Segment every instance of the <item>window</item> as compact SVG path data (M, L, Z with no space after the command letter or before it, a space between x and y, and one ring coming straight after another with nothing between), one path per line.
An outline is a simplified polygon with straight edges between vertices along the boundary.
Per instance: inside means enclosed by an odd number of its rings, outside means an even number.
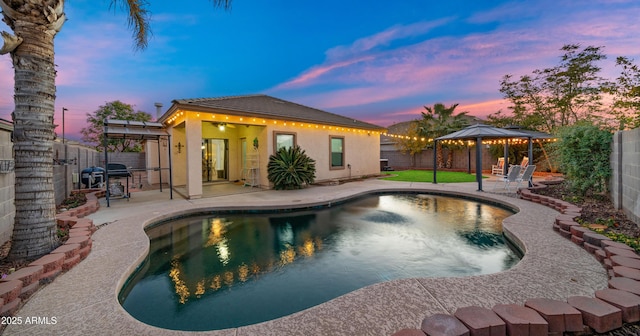
M279 150L280 148L285 147L293 147L296 145L295 140L295 133L274 133L275 140L274 143L275 149L274 147L274 152Z
M330 159L330 169L339 169L344 168L344 137L330 136L330 150L331 154Z

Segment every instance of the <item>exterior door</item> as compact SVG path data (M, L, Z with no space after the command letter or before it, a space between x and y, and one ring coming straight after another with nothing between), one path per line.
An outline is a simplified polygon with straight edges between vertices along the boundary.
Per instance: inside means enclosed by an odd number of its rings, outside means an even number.
M202 144L202 178L203 182L211 182L228 180L228 139L203 139Z

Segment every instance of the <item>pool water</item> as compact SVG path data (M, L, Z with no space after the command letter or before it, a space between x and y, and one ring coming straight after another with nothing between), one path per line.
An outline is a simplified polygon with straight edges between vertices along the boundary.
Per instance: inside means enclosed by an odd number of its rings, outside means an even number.
M149 256L127 283L120 294L120 302L127 311L138 320L162 328L182 330L213 330L243 326L269 320L297 312L368 285L395 279L419 277L456 277L493 273L505 270L516 264L520 257L504 243L501 226L502 220L514 212L500 207L463 199L439 196L408 194L391 194L370 196L332 207L303 212L224 214L184 218L157 225L147 230L150 240Z

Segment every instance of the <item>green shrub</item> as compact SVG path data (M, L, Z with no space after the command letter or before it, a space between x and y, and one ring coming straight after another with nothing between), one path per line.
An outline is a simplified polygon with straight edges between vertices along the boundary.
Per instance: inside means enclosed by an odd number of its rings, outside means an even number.
M274 184L274 188L278 190L285 189L299 189L314 182L315 178L315 161L306 155L305 151L296 145L292 147L281 147L275 154L270 156L267 168L269 181Z
M597 126L585 124L577 124L562 129L559 135L559 140L556 144L561 168L564 172L572 189L580 194L585 195L590 192L601 192L607 190L607 184L611 174L610 160L611 150L612 136L611 132L601 129Z

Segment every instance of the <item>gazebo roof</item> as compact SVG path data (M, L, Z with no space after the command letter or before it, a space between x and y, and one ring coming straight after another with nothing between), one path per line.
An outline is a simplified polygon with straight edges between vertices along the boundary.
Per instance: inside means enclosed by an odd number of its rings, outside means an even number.
M485 139L508 138L532 138L531 135L524 132L511 130L478 123L467 127L459 131L443 136L436 138L436 140L455 140L472 139L481 138Z
M550 139L554 138L554 136L550 134L547 133L530 130L522 129L522 127L520 126L514 125L510 125L506 127L503 128L508 130L515 131L528 134L530 135L532 139Z
M162 124L155 122L145 122L109 119L105 121L103 133L105 137L111 139L122 139L145 140L156 140L162 137L168 137L169 135Z

